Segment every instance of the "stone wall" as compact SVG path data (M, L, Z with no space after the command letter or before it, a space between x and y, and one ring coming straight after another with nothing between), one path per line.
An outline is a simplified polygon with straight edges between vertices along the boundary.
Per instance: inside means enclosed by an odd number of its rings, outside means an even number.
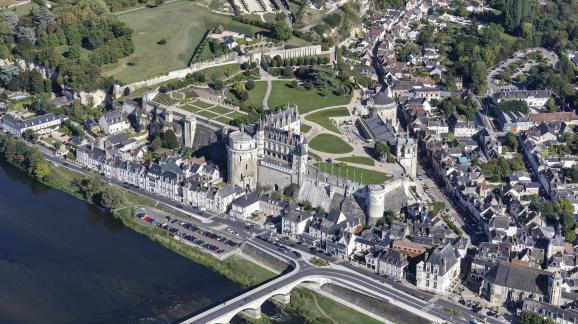
M277 190L281 191L292 184L292 174L288 173L271 168L263 165L259 165L258 172L258 184L261 188L266 189L275 190L275 185L277 185Z
M288 269L289 265L286 263L274 257L269 254L262 251L246 243L242 249L242 253L259 262L262 263L268 267L273 269L279 272L282 272Z

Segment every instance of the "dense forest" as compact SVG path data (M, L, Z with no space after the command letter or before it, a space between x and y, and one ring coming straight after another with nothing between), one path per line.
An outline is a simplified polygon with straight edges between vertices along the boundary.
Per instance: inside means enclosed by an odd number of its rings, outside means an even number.
M58 73L57 84L69 86L77 91L91 91L101 88L109 88L114 81L100 77L100 66L113 62L132 53L135 49L132 40L132 30L112 16L106 0L55 0L51 9L44 6L34 7L27 15L19 16L14 12L7 10L0 14L0 56L10 59L19 58L46 66ZM29 90L31 86L18 78L19 72L11 66L0 69L0 83L15 91L19 87L23 90Z

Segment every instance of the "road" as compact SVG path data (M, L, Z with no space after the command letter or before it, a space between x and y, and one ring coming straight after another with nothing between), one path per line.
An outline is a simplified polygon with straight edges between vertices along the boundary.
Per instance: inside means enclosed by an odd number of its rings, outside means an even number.
M257 308L265 300L273 296L284 293L284 287L292 287L299 283L321 277L330 279L332 283L344 286L381 300L385 300L406 309L412 309L416 312L426 312L428 317L436 318L440 321L446 321L454 323L466 323L478 317L478 315L460 306L426 293L417 293L409 288L375 275L371 276L361 273L354 268L337 265L332 265L328 267L315 267L301 259L295 259L290 251L284 253L278 252L274 246L262 241L250 240L250 244L277 257L285 260L294 266L292 271L229 300L185 319L182 323L209 323L251 307ZM460 314L457 319L448 314ZM303 251L304 257L307 253Z

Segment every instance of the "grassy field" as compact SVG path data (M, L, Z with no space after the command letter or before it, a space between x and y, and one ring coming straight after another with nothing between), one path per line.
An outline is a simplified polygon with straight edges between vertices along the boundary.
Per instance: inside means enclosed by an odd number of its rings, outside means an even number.
M300 131L303 135L304 134L310 131L312 127L308 125L304 124L301 124L300 127Z
M273 85L270 97L268 103L269 107L275 107L290 104L294 104L298 105L300 114L302 114L322 108L331 106L335 106L348 104L351 100L351 95L337 96L330 91L309 90L297 89L291 87L291 81L273 81Z
M336 160L344 162L346 162L358 164L373 166L375 165L375 160L369 157L360 157L352 156L354 157L349 157L337 158Z
M353 151L353 148L347 143L340 138L334 135L328 134L319 134L312 139L309 145L313 149L322 152L334 154L343 154L348 153Z
M252 34L262 29L233 21L230 17L214 13L206 8L186 0L179 0L154 8L145 8L118 14L117 17L134 30L133 39L136 52L114 64L104 67L103 74L107 76L113 76L126 83L133 82L164 74L170 71L185 68L206 31L222 24L225 29L243 33ZM163 38L168 42L163 46L156 43Z
M39 5L34 2L33 2L25 4L9 9L15 11L16 14L21 17L29 14L31 9L38 7L38 6ZM7 5L15 3L17 1L11 0L0 0L0 6L1 8L4 4Z
M240 70L240 64L233 63L229 64L211 67L201 70L200 72L204 73L206 80L212 82L215 80L224 80L229 78L237 74Z
M347 323L370 324L376 324L380 322L364 314L343 305L331 299L321 295L311 290L302 288L296 288L291 293L291 300L287 307L290 312L298 314L303 317L307 323Z
M355 182L369 185L374 184L382 184L387 180L391 178L391 175L377 171L369 170L351 166L344 163L334 163L318 162L314 165L320 169L338 176L344 177Z
M326 110L310 114L305 117L306 120L316 123L328 130L333 132L340 133L339 129L333 123L330 119L330 117L337 117L350 116L349 112L347 108L336 108L334 109Z

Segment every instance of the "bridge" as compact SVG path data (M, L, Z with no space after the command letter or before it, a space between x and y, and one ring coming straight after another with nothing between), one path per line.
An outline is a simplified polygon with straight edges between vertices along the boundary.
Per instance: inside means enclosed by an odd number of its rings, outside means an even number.
M281 253L261 242L251 240L246 243L288 263L293 267L292 271L229 300L204 311L182 321L184 323L227 324L239 313L243 312L252 318L261 318L261 305L271 298L281 303L286 304L290 302L290 293L298 284L307 283L320 287L325 284L329 283L343 287L389 303L405 309L434 323L450 322L457 323L469 323L467 318L453 318L447 314L434 309L431 302L414 297L389 285L349 269L337 266L323 267L314 267L302 260L298 260Z

